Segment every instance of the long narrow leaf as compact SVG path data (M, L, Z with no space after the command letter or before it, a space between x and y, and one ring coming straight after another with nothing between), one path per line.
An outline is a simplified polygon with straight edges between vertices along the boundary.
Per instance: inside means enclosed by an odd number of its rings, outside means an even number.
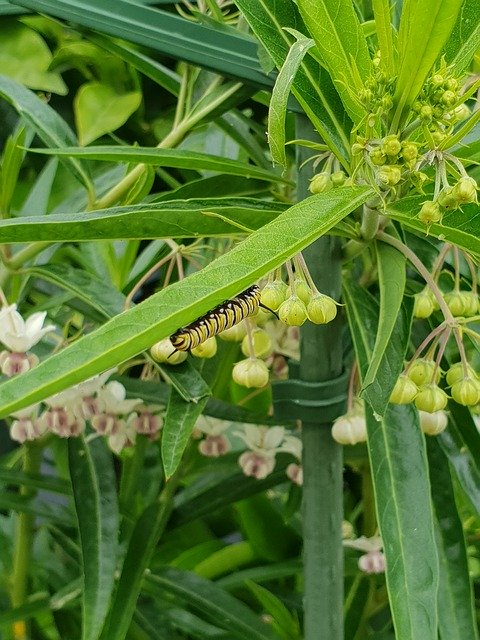
M459 75L467 69L480 45L480 23L478 20L478 10L479 8L477 0L465 0L463 4L452 32L446 44L445 51L445 57L446 61L452 68L453 75Z

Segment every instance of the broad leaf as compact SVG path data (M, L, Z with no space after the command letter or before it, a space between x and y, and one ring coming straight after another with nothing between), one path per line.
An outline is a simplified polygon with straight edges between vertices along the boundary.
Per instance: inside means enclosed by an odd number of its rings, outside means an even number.
M240 243L229 252L213 261L203 269L157 293L134 308L114 318L94 332L85 336L24 374L0 385L0 415L4 416L116 365L148 348L155 342L171 334L180 326L184 326L220 303L244 290L259 278L266 274L329 230L352 210L361 205L371 194L371 190L364 187L350 187L311 197L295 205Z
M475 53L480 48L480 23L478 20L478 4L477 0L465 0L463 3L453 30L445 46L445 57L447 64L452 66L452 74L458 76L468 68Z

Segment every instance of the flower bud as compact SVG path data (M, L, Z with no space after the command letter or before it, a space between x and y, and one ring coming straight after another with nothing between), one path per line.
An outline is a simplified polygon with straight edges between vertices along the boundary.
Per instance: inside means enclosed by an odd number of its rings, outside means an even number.
M310 300L312 296L312 291L306 282L306 281L300 278L295 278L294 287L295 293L293 292L291 287L289 287L288 292L289 295L297 295L306 306Z
M297 296L290 296L287 300L282 303L278 310L279 319L286 324L294 326L300 326L307 320L307 311L305 303Z
M437 201L440 206L441 207L447 210L457 209L457 200L452 194L453 188L447 187L442 190L438 196Z
M225 341L230 342L239 342L243 339L246 334L246 327L243 321L226 330L218 334L218 337Z
M416 384L405 374L401 374L397 380L390 397L390 402L396 404L407 404L413 401L418 391Z
M346 178L346 175L344 171L340 170L331 174L331 178L333 186L336 187L342 186L345 182Z
M196 347L191 349L191 353L194 357L203 358L211 358L215 356L217 351L217 344L215 336L212 336L200 344Z
M390 187L394 186L400 182L402 175L401 167L396 165L385 165L377 170L376 177L379 184Z
M467 317L470 317L478 314L479 302L478 294L471 291L462 291L462 296L464 303L465 307L465 311L464 315Z
M276 280L266 284L264 288L262 289L260 299L262 304L276 312L280 305L285 301L288 287L282 280Z
M329 172L320 172L314 176L310 181L309 190L312 194L319 194L328 191L333 188L333 184Z
M432 107L429 105L425 105L425 104L421 106L419 113L419 117L422 121L427 122L431 121L432 120L433 112Z
M233 380L238 384L250 388L260 388L266 386L269 380L269 371L267 365L260 359L250 357L239 362L234 365L232 374Z
M447 106L453 106L457 99L456 95L453 91L447 90L442 94L441 101L441 102Z
M445 84L446 89L450 90L450 91L454 92L458 90L458 80L455 78L451 77L451 78L446 79Z
M332 427L332 437L337 442L344 445L353 445L367 440L366 421L364 416L360 415L352 415L347 414L340 417L335 420Z
M393 100L391 95L387 93L381 97L380 102L381 106L385 112L391 109L393 105Z
M420 410L419 413L419 418L420 426L423 432L428 435L437 435L445 430L448 424L448 418L445 411L441 410L434 412L428 412Z
M369 156L372 163L376 166L382 166L386 164L387 159L385 155L380 148L377 148L370 151Z
M422 204L421 210L418 215L419 220L426 225L430 225L437 222L441 220L442 216L438 202L432 201L427 201Z
M477 203L477 191L478 187L476 182L473 178L467 177L462 177L452 189L451 195L456 201L458 205L461 204Z
M188 354L184 351L176 351L168 337L151 346L150 353L151 357L158 363L166 363L174 365L178 364L186 360Z
M445 79L443 75L439 73L437 73L432 76L430 80L431 84L435 87L443 87Z
M444 297L446 303L453 316L458 317L463 317L466 310L465 301L461 292L457 290L453 290L453 291L446 293Z
M252 331L253 354L250 351L250 342L248 338L248 335L243 338L241 349L243 354L248 357L252 355L258 358L266 358L272 354L272 341L269 335L265 330L259 328Z
M405 142L402 146L402 152L401 154L404 160L407 164L413 162L417 159L418 155L418 148L416 144L411 142Z
M397 156L400 152L402 148L401 142L396 134L392 134L385 137L382 142L381 149L385 155L392 156Z
M431 290L427 287L420 292L414 296L414 307L413 314L415 318L420 318L424 319L429 317L432 314L436 307L435 302L435 298Z
M310 321L316 324L326 324L332 321L337 316L337 304L332 298L324 294L319 293L313 297L307 306L307 313Z
M419 389L414 402L417 409L431 413L444 409L448 401L448 396L443 390L434 383L431 383Z
M450 393L453 399L459 404L465 406L474 406L480 402L480 383L476 378L466 377L454 383L451 388Z
M468 106L464 103L463 103L459 105L453 110L453 114L456 122L460 122L465 120L470 117L471 113L471 112Z
M456 383L464 379L466 376L474 379L477 377L475 372L473 368L467 363L465 369L462 362L458 362L450 366L450 367L446 373L446 380L448 385L452 386Z
M434 382L438 382L440 378L440 369L435 367L435 362L430 359L419 358L412 362L405 374L419 387ZM434 373L436 378L433 380Z

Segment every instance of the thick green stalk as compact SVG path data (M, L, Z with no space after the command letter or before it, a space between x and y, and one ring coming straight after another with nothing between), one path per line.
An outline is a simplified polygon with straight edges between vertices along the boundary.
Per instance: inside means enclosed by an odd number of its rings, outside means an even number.
M304 564L304 640L343 640L343 557L342 534L343 504L343 471L342 448L332 439L330 425L319 416L318 422L302 422L304 477L303 500ZM321 327L308 322L301 329L301 347L300 378L309 382L321 382L337 378L342 372L341 320L337 320ZM314 243L303 252L311 275L320 291L338 300L341 289L341 258L338 240L332 237L325 237ZM298 200L308 196L308 181L311 176L311 162L298 172ZM303 116L297 116L297 138L319 140L308 120ZM296 161L299 167L311 152L300 147Z

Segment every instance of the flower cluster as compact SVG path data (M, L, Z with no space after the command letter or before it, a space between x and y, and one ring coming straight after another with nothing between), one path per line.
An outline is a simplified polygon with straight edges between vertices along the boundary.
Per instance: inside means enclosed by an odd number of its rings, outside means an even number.
M273 472L276 462L276 455L281 452L291 454L296 460L287 466L286 474L293 483L301 485L303 481L303 473L301 465L302 447L300 438L287 432L284 427L277 426L271 427L244 424L241 430L231 431L231 435L236 436L244 442L247 448L238 458L238 462L245 475L258 479L263 479ZM232 426L229 422L201 416L195 426L196 433L202 437L197 447L202 455L213 457L224 455L230 451L232 447L227 432Z

